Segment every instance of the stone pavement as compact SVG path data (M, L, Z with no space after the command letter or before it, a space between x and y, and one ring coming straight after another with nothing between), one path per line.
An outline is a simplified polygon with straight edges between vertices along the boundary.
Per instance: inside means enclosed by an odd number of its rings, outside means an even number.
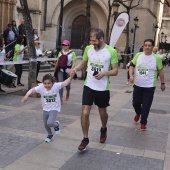
M43 125L42 116L42 110L39 98L30 98L25 104L21 103L21 98L26 92L27 86L14 88L2 88L8 92L0 95L0 170L170 170L170 108L170 68L165 68L166 91L161 93L160 86L160 79L158 82L155 96L149 117L146 133L139 130L140 124L133 121L135 113L132 107L132 86L126 86L126 70L119 69L119 76L111 78L111 98L110 102L111 106L108 109L109 118L108 125L108 138L105 144L99 143L100 129L101 125L100 120L96 106L92 107L90 119L90 128L89 132L90 142L87 150L83 152L79 152L77 148L83 138L80 124L81 108L81 100L83 85L83 81L79 80L72 80L72 86L70 100L63 103L61 113L59 113L57 118L60 122L61 126L61 134L53 139L49 144L43 141L46 136L46 132ZM27 72L23 72L22 82L26 84L27 80ZM39 79L40 81L45 73L39 73Z

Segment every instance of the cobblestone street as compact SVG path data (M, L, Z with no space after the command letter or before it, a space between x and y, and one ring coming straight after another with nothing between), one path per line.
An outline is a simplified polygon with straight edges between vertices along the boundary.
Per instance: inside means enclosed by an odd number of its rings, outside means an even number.
M120 68L118 76L111 78L111 92L110 107L108 107L109 120L108 121L108 138L104 144L99 143L101 123L97 107L93 105L90 117L90 123L89 138L90 142L86 151L82 152L78 152L78 147L83 137L80 124L82 91L84 82L81 80L72 80L70 99L63 104L61 113L58 114L57 118L60 122L61 126L61 132L59 136L53 138L52 142L48 143L43 142L47 135L43 124L42 111L40 98L30 98L24 105L21 101L22 96L26 93L27 85L28 73L24 72L21 80L25 85L24 87L10 88L1 87L8 93L0 93L0 170L170 170L170 101L170 67L164 68L166 84L166 89L163 93L160 89L160 81L158 78L157 86L152 106L148 120L147 131L143 132L139 130L140 124L133 121L135 113L132 106L132 86L126 85L126 71ZM40 81L45 73L39 73L39 79ZM64 95L67 93L64 88Z

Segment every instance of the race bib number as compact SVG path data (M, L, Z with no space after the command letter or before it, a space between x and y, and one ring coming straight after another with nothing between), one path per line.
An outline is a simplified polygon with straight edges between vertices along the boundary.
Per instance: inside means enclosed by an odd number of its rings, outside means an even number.
M149 71L149 69L145 68L141 68L139 69L138 67L137 72L138 76L143 77L147 76Z
M44 104L47 105L56 104L57 103L57 99L56 95L52 95L54 96L44 96Z
M103 71L104 66L99 64L92 63L90 64L91 68L90 67L91 72L96 72L94 71L98 72Z

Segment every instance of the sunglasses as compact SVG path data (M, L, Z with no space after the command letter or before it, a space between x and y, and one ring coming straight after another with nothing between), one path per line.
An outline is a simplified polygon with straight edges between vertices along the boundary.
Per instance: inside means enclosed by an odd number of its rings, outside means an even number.
M67 46L69 45L62 44L62 46Z

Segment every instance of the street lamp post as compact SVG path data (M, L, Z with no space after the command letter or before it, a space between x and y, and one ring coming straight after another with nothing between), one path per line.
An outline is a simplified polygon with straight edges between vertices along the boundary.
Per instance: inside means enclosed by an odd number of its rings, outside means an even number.
M154 39L154 44L156 40L156 38L157 29L159 28L157 24L156 24L154 28L155 28L155 32Z
M135 24L134 30L134 34L133 41L132 54L132 59L134 55L134 48L135 42L136 30L138 27L138 22L139 20L136 16L134 19L134 26Z
M63 10L64 4L64 0L61 0L60 5L61 3L60 10L60 14L59 27L58 41L56 43L56 47L57 51L60 51L61 49L61 44L62 30L63 16Z
M113 11L114 21L115 22L118 14L118 10L120 5L117 1L115 2L113 2L112 7Z
M167 35L164 35L164 48L166 51L166 47Z
M164 32L161 32L161 38L160 49L163 49L163 42Z

